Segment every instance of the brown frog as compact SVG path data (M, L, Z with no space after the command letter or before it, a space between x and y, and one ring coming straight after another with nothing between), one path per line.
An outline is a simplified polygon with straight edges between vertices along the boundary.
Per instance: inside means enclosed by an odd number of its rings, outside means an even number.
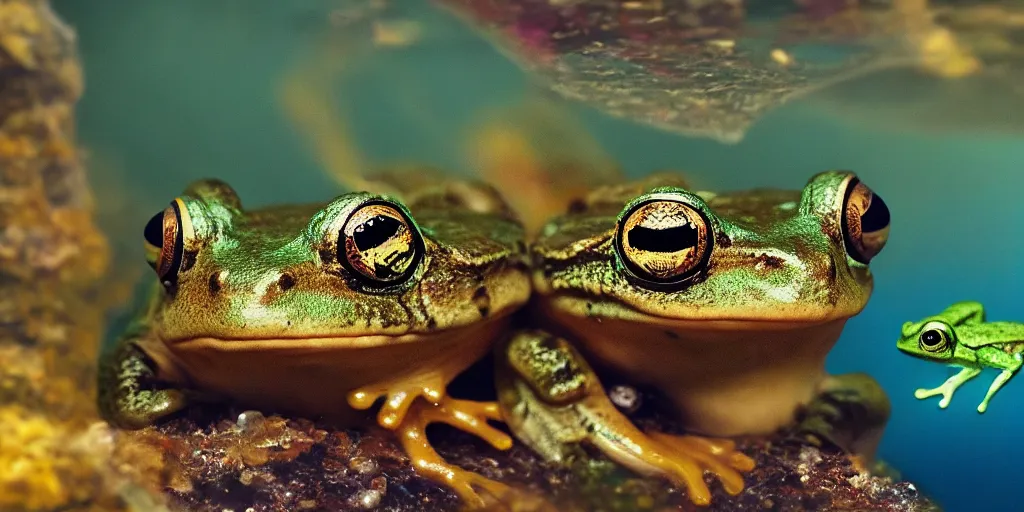
M180 410L193 400L227 397L256 407L321 419L346 427L365 424L366 410L383 398L376 422L396 433L418 473L452 487L470 507L484 507L484 494L504 493L506 487L446 463L434 450L424 434L428 423L439 422L476 434L501 450L511 447L512 439L487 423L501 418L497 404L454 399L445 394L448 382L485 354L506 330L511 314L527 301L531 288L526 264L523 228L491 187L459 181L406 193L403 202L391 196L359 192L345 194L327 203L246 209L229 185L212 179L192 184L164 210L153 217L145 229L146 255L157 276L149 301L114 348L102 357L100 406L111 423L124 428L141 428Z
M824 172L813 177L801 191L766 190L726 193L691 192L680 178L663 174L625 185L599 188L546 225L533 245L535 303L533 309L540 330L522 331L499 351L499 400L515 435L551 460L565 460L575 442L590 442L613 459L643 473L663 475L688 487L694 503L707 504L711 496L701 474L705 468L718 475L730 494L743 489L742 471L751 469L754 461L735 451L732 441L641 432L613 406L588 363L663 392L688 431L718 437L769 433L792 422L804 410L803 429L870 458L889 414L889 401L876 382L861 374L827 377L823 363L847 320L865 307L873 285L868 264L886 244L890 214L884 202L851 172Z

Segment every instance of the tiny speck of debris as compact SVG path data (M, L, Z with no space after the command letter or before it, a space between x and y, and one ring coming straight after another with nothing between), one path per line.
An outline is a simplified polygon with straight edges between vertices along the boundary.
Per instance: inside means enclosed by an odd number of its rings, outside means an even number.
M357 492L353 498L353 503L364 509L372 509L378 506L382 497L382 493L379 491L370 489L372 490L364 490Z
M770 55L773 61L782 66L787 67L793 64L794 60L792 56L784 50L776 48L772 50Z
M641 399L640 395L636 389L630 386L622 385L616 385L609 390L609 398L614 404L614 405L628 414L637 411L641 404Z
M262 413L255 411L246 411L238 415L236 423L238 427L244 430L250 430L261 425L265 419Z
M363 457L355 457L350 460L349 464L349 468L361 474L369 474L376 473L378 469L378 465L375 460Z
M420 39L422 30L420 24L414 21L404 20L395 20L393 21L379 21L373 24L373 41L375 45L385 47L405 47L413 44Z

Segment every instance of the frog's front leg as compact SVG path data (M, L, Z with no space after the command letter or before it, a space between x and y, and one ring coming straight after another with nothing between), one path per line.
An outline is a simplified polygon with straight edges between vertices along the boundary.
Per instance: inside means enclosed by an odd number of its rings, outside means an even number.
M982 347L977 352L976 356L979 362L987 366L1002 370L992 383L989 388L982 402L978 405L977 409L978 413L984 413L987 409L990 401L997 391L1019 371L1024 363L1024 358L1020 352L1016 353L1008 353L996 347Z
M718 476L727 492L734 495L742 491L744 484L741 472L753 469L754 461L736 450L733 443L689 436L672 436L658 433L644 434L611 403L600 383L580 354L564 340L539 331L518 332L499 352L497 375L499 399L506 421L517 437L548 460L563 461L572 456L575 443L588 442L611 459L642 474L663 476L688 489L692 501L699 505L709 505L711 494L703 479L703 470L709 470Z
M177 389L167 388L157 377L154 361L140 348L133 339L122 339L113 350L103 356L100 364L98 404L100 411L111 424L120 428L137 429L150 425L161 419L186 407L189 401L185 393Z
M942 398L939 403L939 407L944 409L948 406L955 391L961 386L969 380L975 377L981 373L981 369L974 367L965 367L960 372L946 380L941 386L931 389L916 389L914 396L918 399L923 399L942 394Z
M472 510L505 508L511 510L536 511L553 511L552 506L542 499L527 492L518 490L470 471L464 470L446 462L435 450L426 435L426 427L432 423L443 423L477 436L501 451L510 449L513 443L511 437L490 425L488 421L499 421L503 419L497 403L454 399L446 395L446 385L458 371L455 366L366 387L349 394L349 404L355 409L368 409L381 397L385 399L377 418L381 426L394 431L417 472L426 478L447 486L457 493L466 507Z
M873 460L886 425L891 413L891 404L885 392L873 378L863 373L853 373L827 377L819 386L816 396L806 408L798 425L798 432L812 435L846 451L863 457L869 461Z
M501 419L497 403L480 403L447 398L438 406L419 401L410 407L408 416L396 429L399 441L418 473L425 477L448 486L462 499L464 507L470 510L502 510L530 512L553 512L557 509L541 497L509 486L450 464L438 454L426 436L426 427L432 423L444 423L457 428L475 433L479 421L475 416L485 416L491 419ZM511 448L511 438L495 430L509 442L500 449Z

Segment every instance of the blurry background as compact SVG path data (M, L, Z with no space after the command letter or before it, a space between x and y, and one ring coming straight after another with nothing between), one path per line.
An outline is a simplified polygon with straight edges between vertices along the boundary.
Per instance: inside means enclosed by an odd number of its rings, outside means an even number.
M949 510L1001 510L1019 502L1020 461L1024 459L1024 377L1018 376L998 394L986 415L974 411L996 372L988 370L957 393L947 411L912 397L915 387L936 387L951 373L942 366L913 360L896 352L895 341L902 323L936 313L955 300L982 300L992 320L1024 320L1024 170L1021 105L1003 101L995 89L961 84L939 85L889 71L772 110L736 145L683 137L604 114L580 104L557 101L631 177L662 169L680 169L706 190L769 186L800 188L813 173L830 168L850 168L886 200L894 216L890 242L872 266L876 279L874 296L862 314L852 319L828 362L830 372L866 371L877 377L890 395L895 409L880 454ZM322 170L306 139L291 127L279 101L282 79L298 59L310 57L320 43L326 19L345 20L330 1L77 1L57 0L55 9L78 31L86 76L86 92L79 110L80 139L86 150L102 219L123 259L121 275L134 279L145 271L140 240L143 223L194 179L213 175L234 185L246 205L328 199L343 189ZM354 144L369 162L422 162L468 174L467 140L479 126L482 113L512 109L539 92L513 63L448 13L411 2L398 15L419 20L427 27L414 44L349 54L344 78L335 90L339 115L349 121ZM372 39L375 35L351 30L344 37Z

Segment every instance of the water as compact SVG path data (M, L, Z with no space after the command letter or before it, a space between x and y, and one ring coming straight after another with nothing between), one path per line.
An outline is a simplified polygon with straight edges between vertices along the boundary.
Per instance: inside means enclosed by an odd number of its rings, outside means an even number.
M960 389L947 410L937 409L937 399L914 400L914 388L938 386L950 373L944 367L899 355L894 346L901 323L937 313L954 300L979 300L986 305L990 319L1023 320L1024 274L1021 270L1024 172L1024 141L1020 135L925 134L912 132L905 124L883 122L884 112L861 114L855 124L808 104L793 104L767 115L738 146L684 138L602 115L581 106L571 106L600 143L634 175L666 168L686 170L703 189L775 186L799 189L814 172L830 168L850 168L885 199L891 210L893 227L887 248L872 263L877 287L864 313L852 319L828 363L831 372L866 371L875 376L891 396L894 411L880 454L950 511L1013 509L1021 472L1014 464L1024 459L1024 446L1017 437L1024 428L1024 376L1012 380L996 397L989 411L981 416L974 411L995 373L992 369ZM311 44L305 27L324 2L260 3L248 10L231 1L211 7L209 2L139 2L128 5L110 0L56 2L58 11L79 31L88 87L80 108L80 140L93 153L96 183L129 194L122 215L133 216L138 227L196 177L216 176L232 183L247 205L322 199L336 190L277 108L274 87L288 64ZM465 170L459 144L480 109L516 103L526 91L526 79L511 63L448 16L433 13L431 23L441 23L445 34L408 50L392 51L361 65L358 78L347 85L343 102L355 123L357 144L373 161L418 161ZM118 246L136 251L138 231L116 231ZM224 22L240 12L248 14L232 23ZM142 267L141 251L132 263Z

